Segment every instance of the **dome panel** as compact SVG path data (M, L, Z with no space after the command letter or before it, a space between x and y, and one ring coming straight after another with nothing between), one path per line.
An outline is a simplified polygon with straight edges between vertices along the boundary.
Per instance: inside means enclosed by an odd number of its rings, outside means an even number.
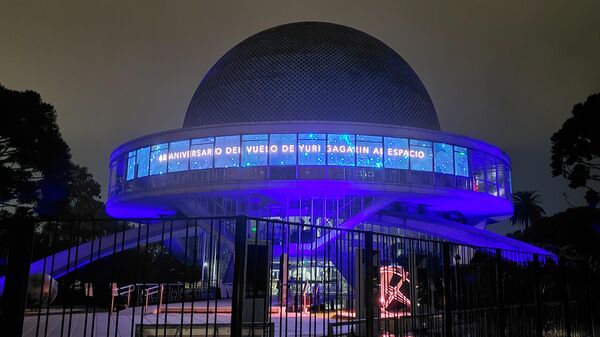
M344 121L396 125L439 130L439 122L432 102L425 88L413 70L397 53L376 38L354 29L336 24L316 22L300 22L275 27L251 36L227 52L209 71L199 85L188 108L183 126L188 127L243 122L284 121Z

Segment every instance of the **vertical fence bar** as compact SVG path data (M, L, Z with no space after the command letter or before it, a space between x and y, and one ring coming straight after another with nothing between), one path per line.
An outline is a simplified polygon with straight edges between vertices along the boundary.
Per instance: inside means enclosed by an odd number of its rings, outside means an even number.
M246 245L247 233L246 229L247 223L247 216L240 216L236 219L235 236L234 269L233 279L232 302L231 329L231 337L242 337L242 315L244 296L244 280L246 263Z
M596 304L593 290L593 286L594 278L590 270L590 266L588 262L584 263L585 273L586 293L589 300L590 327L591 336L597 336L595 329L596 319L596 315L595 308Z
M496 289L497 316L498 321L497 326L497 336L502 337L506 337L505 324L505 314L504 301L503 274L502 253L501 249L497 248L495 254L495 267Z
M365 232L364 235L365 243L364 241L365 249L365 267L366 271L365 273L366 277L365 284L365 294L364 294L366 314L366 337L374 337L374 308L373 291L374 287L373 280L373 232ZM360 310L358 307L356 310Z
M540 276L541 268L538 254L533 254L533 276L534 280L535 310L535 321L536 337L543 337L542 307L541 290L541 283Z
M33 246L34 222L28 219L17 217L12 223L8 224L9 228L10 246L8 257L3 295L2 312L1 314L2 330L8 336L21 336L23 331L24 313L26 306L26 302L31 258Z
M444 295L444 318L445 328L444 337L452 337L453 335L452 305L452 299L453 299L451 286L452 287L451 281L450 262L451 257L450 254L450 246L448 242L443 242L442 246L443 272L443 281L444 287L443 291Z
M562 299L563 315L565 331L565 337L571 337L572 334L571 329L570 311L569 294L567 275L568 271L566 266L566 262L563 257L559 257L559 274L561 297Z

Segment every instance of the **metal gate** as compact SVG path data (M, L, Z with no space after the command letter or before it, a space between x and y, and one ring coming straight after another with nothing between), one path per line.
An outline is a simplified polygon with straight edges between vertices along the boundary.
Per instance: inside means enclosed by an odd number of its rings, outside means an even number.
M11 223L12 235L7 264L0 281L3 288L2 329L10 336L268 336L593 336L597 320L598 296L592 286L599 279L580 262L559 260L556 256L530 254L378 233L376 228L372 231L353 230L238 216L234 217L153 219L25 221Z

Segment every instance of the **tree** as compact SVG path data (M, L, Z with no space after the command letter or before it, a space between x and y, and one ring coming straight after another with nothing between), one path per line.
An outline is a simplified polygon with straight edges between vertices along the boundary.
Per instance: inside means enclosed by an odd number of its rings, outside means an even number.
M535 191L518 191L512 194L512 198L514 209L513 215L510 219L511 224L520 226L526 229L535 222L540 219L545 215L545 211L540 205L539 194Z
M552 158L551 165L553 177L562 176L569 180L569 186L574 189L583 188L587 189L585 197L590 207L594 208L600 201L600 156L600 92L588 97L585 102L574 105L571 116L565 121L560 129L551 137L552 145Z
M10 90L0 85L0 117L2 121L0 125L0 213L5 217L18 213L23 214L45 216L54 216L63 211L67 204L67 183L71 175L70 154L70 149L61 136L56 121L56 113L53 106L42 101L38 93L31 91L21 91Z
M99 200L101 197L101 186L98 182L94 180L93 176L89 173L87 168L73 163L71 170L71 177L67 184L68 188L68 197L67 195L68 204L63 216L68 217L83 218L102 217L106 217L104 210L104 203Z
M594 270L600 270L600 210L587 207L579 207L577 208L570 208L565 211L541 219L537 221L529 228L521 233L517 233L517 239L538 245L563 256L571 258L586 258Z

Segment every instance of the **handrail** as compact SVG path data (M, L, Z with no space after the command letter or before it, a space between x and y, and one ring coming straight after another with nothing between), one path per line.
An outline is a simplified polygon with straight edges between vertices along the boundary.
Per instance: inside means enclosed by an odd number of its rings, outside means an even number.
M134 291L135 289L135 285L131 284L131 285L124 286L117 289L118 295L121 296L128 294ZM123 290L125 291L122 291Z

